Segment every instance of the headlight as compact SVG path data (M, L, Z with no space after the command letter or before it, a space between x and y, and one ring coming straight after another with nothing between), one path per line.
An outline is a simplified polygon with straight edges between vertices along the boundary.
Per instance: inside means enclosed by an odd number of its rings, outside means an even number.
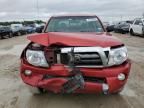
M28 62L32 65L36 66L47 67L49 66L45 58L44 53L43 51L37 51L31 50L27 50L26 53L26 58Z
M127 48L126 47L122 47L120 48L114 49L110 51L109 61L108 65L112 66L113 65L117 65L121 64L127 60L128 56L127 52Z

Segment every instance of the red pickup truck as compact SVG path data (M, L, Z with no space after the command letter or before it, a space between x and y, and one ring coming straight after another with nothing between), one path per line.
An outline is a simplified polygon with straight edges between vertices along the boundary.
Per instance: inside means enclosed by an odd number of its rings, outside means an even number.
M127 49L124 44L114 37L108 34L103 26L103 25L98 17L94 15L63 15L59 16L52 16L49 20L45 28L42 33L37 34L33 34L27 37L31 41L23 51L21 57L21 77L25 84L27 84L33 94L37 94L45 92L64 93L92 93L115 94L120 93L123 89L125 84L127 81L129 75L131 64L130 60L128 58Z

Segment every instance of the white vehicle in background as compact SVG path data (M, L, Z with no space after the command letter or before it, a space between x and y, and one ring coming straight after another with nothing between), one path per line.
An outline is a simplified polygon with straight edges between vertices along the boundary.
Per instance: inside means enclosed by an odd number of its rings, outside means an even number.
M132 25L131 25L129 30L131 35L139 35L144 36L144 18L137 18L139 19L135 19Z
M13 35L17 35L20 36L21 35L26 34L26 32L22 24L11 24L11 28L13 33Z

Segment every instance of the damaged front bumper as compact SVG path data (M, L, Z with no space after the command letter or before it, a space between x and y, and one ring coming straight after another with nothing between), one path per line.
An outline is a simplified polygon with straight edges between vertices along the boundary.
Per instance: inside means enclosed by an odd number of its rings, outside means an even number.
M123 89L124 86L127 80L130 70L131 64L129 60L126 61L126 62L121 65L117 66L110 67L104 68L80 68L80 70L82 73L84 80L84 87L82 88L77 89L72 93L101 93L108 94L115 93ZM57 64L46 69L46 68L35 67L28 64L24 63L23 59L21 62L21 76L23 81L27 84L33 87L43 88L43 89L54 92L55 93L61 93L63 88L63 85L72 77L73 77L69 71L70 71L69 68L68 68L63 65L59 65ZM121 80L117 77L121 74L125 75L125 76L124 80ZM27 75L26 76L25 72L30 70L31 74Z

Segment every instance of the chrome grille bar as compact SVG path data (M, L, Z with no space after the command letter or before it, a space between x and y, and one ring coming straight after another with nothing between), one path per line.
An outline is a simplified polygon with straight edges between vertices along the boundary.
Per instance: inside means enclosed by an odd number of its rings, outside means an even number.
M96 58L100 56L102 62L102 66L96 66L98 65L92 66L94 65L90 66L92 65L86 66L88 65L78 66L75 67L107 67L108 61L108 59L105 53L105 51L110 51L110 47L105 48L99 47L74 47L74 52L75 54L80 53L97 53L100 55L92 54L91 55L85 54L81 54L83 55L79 54L77 55L81 56L82 60L84 59L82 58L87 58L91 57L92 58ZM61 48L61 53L67 53L71 51L72 47L67 47L69 48Z

